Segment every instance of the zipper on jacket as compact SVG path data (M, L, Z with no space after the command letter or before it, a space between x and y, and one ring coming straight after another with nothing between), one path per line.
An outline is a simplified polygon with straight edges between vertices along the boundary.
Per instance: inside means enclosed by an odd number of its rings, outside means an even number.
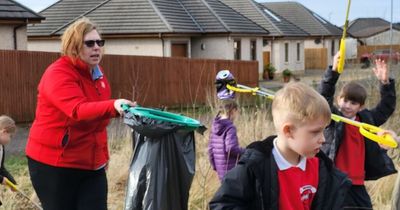
M67 129L63 137L61 142L61 146L64 148L67 144L69 140L69 134L68 129Z
M101 93L99 90L97 83L98 83L98 79L94 80L96 81L93 81L94 86L98 95L99 95L100 97Z

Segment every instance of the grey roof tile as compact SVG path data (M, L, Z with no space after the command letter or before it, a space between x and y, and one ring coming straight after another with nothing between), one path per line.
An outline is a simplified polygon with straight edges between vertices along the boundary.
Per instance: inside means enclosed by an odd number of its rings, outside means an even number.
M26 19L34 21L39 21L44 19L45 18L41 16L35 12L19 3L12 0L0 0L0 19Z
M229 32L240 33L260 33L266 35L270 32L265 29L233 9L229 7L225 4L218 0L203 0L210 8L215 15L222 21L225 27L227 27L227 28Z
M85 16L94 21L99 27L103 34L131 34L154 33L256 33L266 35L267 31L231 8L223 4L218 0L89 0L84 2L77 0L61 0L40 13L48 18L43 23L28 27L28 33L30 36L51 35L61 35L68 25L80 17Z
M100 4L109 0L87 0L83 1L79 0L61 0L52 5L39 13L47 19L41 22L43 23L28 26L28 36L47 35L52 35L58 31L64 25L72 21L81 15L95 7Z
M387 21L381 18L359 18L354 20L349 23L348 32L349 33L354 37L359 38L369 37L382 32L386 31L390 29L390 22ZM393 25L393 29L398 30L400 30L400 25L394 24Z
M250 19L270 32L269 36L306 36L309 34L302 30L302 29L291 23L284 18L270 10L264 7L260 4L252 0L220 0L225 4L239 12L243 15Z
M297 2L269 2L261 4L268 9L269 9L283 17L303 30L313 36L342 36L342 30L338 27L332 24L328 21L324 19L316 13L303 6L303 5Z

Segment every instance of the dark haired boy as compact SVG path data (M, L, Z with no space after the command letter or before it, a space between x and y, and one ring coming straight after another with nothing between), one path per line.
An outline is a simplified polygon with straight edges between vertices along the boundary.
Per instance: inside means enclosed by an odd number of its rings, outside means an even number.
M375 180L391 174L396 173L393 163L386 153L377 143L372 141L361 135L357 127L332 120L330 124L324 131L326 142L321 149L333 160L336 167L347 174L352 181L352 186L345 201L345 209L372 209L372 203L364 184L364 180ZM380 93L381 99L375 108L367 110L364 106L367 95L367 91L360 83L352 81L344 85L337 97L337 107L333 106L335 89L336 84L340 75L337 71L337 62L339 58L339 53L334 58L333 66L329 67L324 76L320 86L320 92L327 100L331 108L332 113L341 115L347 118L377 126L379 126L386 122L394 111L396 106L396 102L395 81L387 75L389 75L386 63L381 60L375 60L376 66L373 70L377 78L380 82Z

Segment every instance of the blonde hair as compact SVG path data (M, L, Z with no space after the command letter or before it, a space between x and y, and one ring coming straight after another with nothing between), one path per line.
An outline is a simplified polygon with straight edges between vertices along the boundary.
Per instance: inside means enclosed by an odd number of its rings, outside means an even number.
M276 129L279 129L284 123L289 122L299 125L314 120L322 118L326 122L326 126L330 122L330 118L331 114L330 108L326 100L316 91L312 88L303 83L297 82L288 83L288 84L277 92L273 101L272 106L272 111L273 121Z
M76 21L67 28L62 36L61 40L62 50L62 55L68 56L74 59L78 58L79 56L79 52L82 50L83 46L84 37L85 35L93 30L97 30L97 28L94 23L89 20L88 18L84 17Z
M10 117L5 115L1 115L0 118L0 130L6 129L5 130L7 131L5 132L11 133L15 133L16 129L15 121Z

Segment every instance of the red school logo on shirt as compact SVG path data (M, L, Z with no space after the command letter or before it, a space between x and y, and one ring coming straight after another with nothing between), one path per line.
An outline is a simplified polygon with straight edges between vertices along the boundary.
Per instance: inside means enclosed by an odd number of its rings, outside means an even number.
M314 196L317 191L317 190L314 186L310 185L305 185L301 187L300 188L300 195L301 201L303 204L305 209L308 209L311 205L312 200Z

